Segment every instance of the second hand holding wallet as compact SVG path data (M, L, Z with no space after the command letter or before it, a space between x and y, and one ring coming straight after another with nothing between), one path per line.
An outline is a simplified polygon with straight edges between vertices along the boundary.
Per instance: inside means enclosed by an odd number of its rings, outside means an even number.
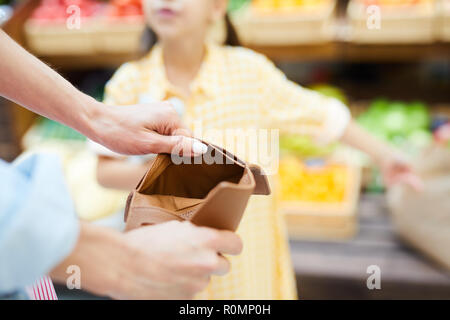
M170 154L159 154L136 188L128 198L125 213L126 231L147 225L159 224L173 220L183 221L188 220L196 225L225 230L236 231L251 195L270 195L270 189L267 178L260 167L255 165L249 165L221 148L206 143L208 147L207 153L203 156L179 159L181 163L174 163Z

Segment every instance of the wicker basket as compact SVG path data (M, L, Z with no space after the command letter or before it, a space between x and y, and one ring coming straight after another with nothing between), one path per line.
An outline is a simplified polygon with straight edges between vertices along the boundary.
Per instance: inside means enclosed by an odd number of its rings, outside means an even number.
M277 45L316 44L327 42L333 39L334 35L334 15L336 4L335 0L325 0L322 5L315 7L308 7L303 10L283 13L262 13L248 5L233 15L233 21L237 28L240 37L243 42L248 45Z
M351 0L347 9L347 13L350 23L351 28L350 35L350 40L359 43L380 43L387 44L392 43L399 44L422 43L429 43L435 41L436 27L436 12L434 2L428 1L424 1L414 5L408 5L402 6L398 5L392 6L381 6L380 10L381 24L379 29L369 29L367 23L369 16L366 5L361 0Z

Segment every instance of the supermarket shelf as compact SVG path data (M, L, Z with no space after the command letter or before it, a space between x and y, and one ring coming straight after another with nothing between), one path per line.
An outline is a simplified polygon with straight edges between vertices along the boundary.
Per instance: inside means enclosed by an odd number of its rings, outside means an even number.
M425 60L448 60L450 56L450 43L446 43L407 45L362 45L336 42L327 44L317 45L285 46L281 47L263 46L251 46L250 48L267 56L271 59L277 62L311 62L315 61L334 62L392 63L399 62L399 63L418 62ZM68 69L107 68L116 67L125 62L138 58L140 53L130 53L128 54L109 54L74 56L40 56L41 59L58 68Z
M82 70L106 68L115 68L119 67L123 63L137 59L141 55L138 53L126 53L124 54L102 54L90 55L68 56L64 55L58 56L39 56L40 60L41 59L50 65L60 70L70 71L71 70Z
M450 43L416 44L395 45L389 44L375 44L365 45L346 42L332 42L334 43L310 46L306 45L298 46L271 47L263 46L259 47L253 46L251 48L266 55L270 58L278 62L329 61L362 62L415 62L428 59L432 60L443 59L449 59L450 55Z
M249 46L250 48L262 53L277 62L298 62L321 61L366 62L415 62L430 59L450 59L450 42L436 42L429 44L361 44L353 43L342 40L336 40L328 43L281 46ZM41 55L40 58L58 69L80 69L116 67L125 62L136 58L141 54L137 52L130 52L125 54L98 54L74 56L62 55ZM26 0L19 7L4 28L20 44L25 45L25 39L23 30L26 21L39 2Z

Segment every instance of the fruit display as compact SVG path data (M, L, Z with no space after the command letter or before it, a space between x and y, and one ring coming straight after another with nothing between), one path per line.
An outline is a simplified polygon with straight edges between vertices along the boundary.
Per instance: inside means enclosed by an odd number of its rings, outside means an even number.
M347 10L347 16L350 23L350 29L349 37L353 42L369 44L375 43L380 44L387 44L394 43L398 44L419 43L430 43L434 41L436 34L436 20L437 13L434 0L350 0ZM376 7L369 7L374 4Z
M309 166L304 164L301 160L292 156L281 159L279 173L281 192L281 201L301 201L310 202L333 203L344 201L347 189L349 175L347 166L338 164L322 165L317 166L313 165Z
M112 54L136 54L140 49L142 34L145 28L141 0L113 0L109 1L91 0L43 0L25 24L25 30L28 48L34 53L40 55L93 55L105 53ZM76 6L80 8L79 12L81 19L80 23L68 28L68 23L76 18L77 11L70 6Z
M142 0L110 0L107 7L106 11L106 15L110 17L126 17L143 16Z
M256 11L263 13L267 13L271 14L275 13L292 12L304 10L309 10L323 5L328 1L322 0L253 0L252 4L252 8Z
M241 39L245 45L271 45L276 46L319 43L323 43L331 41L334 35L334 20L335 16L336 0L253 0L248 5L244 5L232 15L234 24L237 28Z
M66 19L73 15L73 11L68 9L72 6L76 6L80 9L79 11L81 18L125 17L134 16L142 16L143 14L142 4L141 0L113 0L106 2L98 0L43 0L31 15L31 19L35 20L44 21L60 22L64 23Z
M358 122L369 131L375 135L401 148L407 152L414 154L430 143L433 138L429 129L431 118L427 107L424 103L418 102L407 103L396 101L391 101L384 99L378 99L372 102L368 110L359 116Z
M279 212L285 217L290 238L294 239L339 240L352 238L358 231L357 206L360 192L361 172L358 167L344 164L332 163L327 164L315 161L308 161L304 162L298 158L293 156L281 158L278 179L280 192L279 197Z
M104 7L103 3L99 1L95 0L42 0L40 4L31 15L31 19L40 21L44 22L59 21L63 23L74 13L70 10L67 9L73 5L77 6L80 10L79 12L81 17L84 18L96 16L101 14Z

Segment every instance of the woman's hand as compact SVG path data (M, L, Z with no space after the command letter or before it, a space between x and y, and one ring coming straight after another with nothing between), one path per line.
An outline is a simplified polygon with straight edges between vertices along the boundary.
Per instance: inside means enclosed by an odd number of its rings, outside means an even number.
M368 154L378 164L382 171L383 177L386 184L389 187L395 184L402 183L409 185L414 189L419 191L423 188L423 184L419 176L414 171L408 160L397 150L385 142L380 140L368 132L353 120L352 120L347 127L342 138L342 141Z
M107 106L100 104L96 108L98 115L92 118L93 140L119 153L132 155L133 154L164 153L180 153L176 150L182 150L184 156L201 155L207 151L207 147L199 141L192 138L191 132L183 125L177 113L170 103L165 102L142 105L126 106Z
M423 183L421 179L414 171L409 161L405 159L402 155L395 154L388 157L379 161L379 164L383 175L383 179L388 188L396 184L405 184L411 186L414 190L419 191L423 190Z
M190 132L182 125L178 116L169 103L157 103L124 107L106 106L79 91L58 74L36 58L27 52L0 30L0 95L12 100L41 115L59 122L71 127L97 142L119 153L128 154L171 153L182 149L185 156L203 154L208 150L206 146L190 137Z

